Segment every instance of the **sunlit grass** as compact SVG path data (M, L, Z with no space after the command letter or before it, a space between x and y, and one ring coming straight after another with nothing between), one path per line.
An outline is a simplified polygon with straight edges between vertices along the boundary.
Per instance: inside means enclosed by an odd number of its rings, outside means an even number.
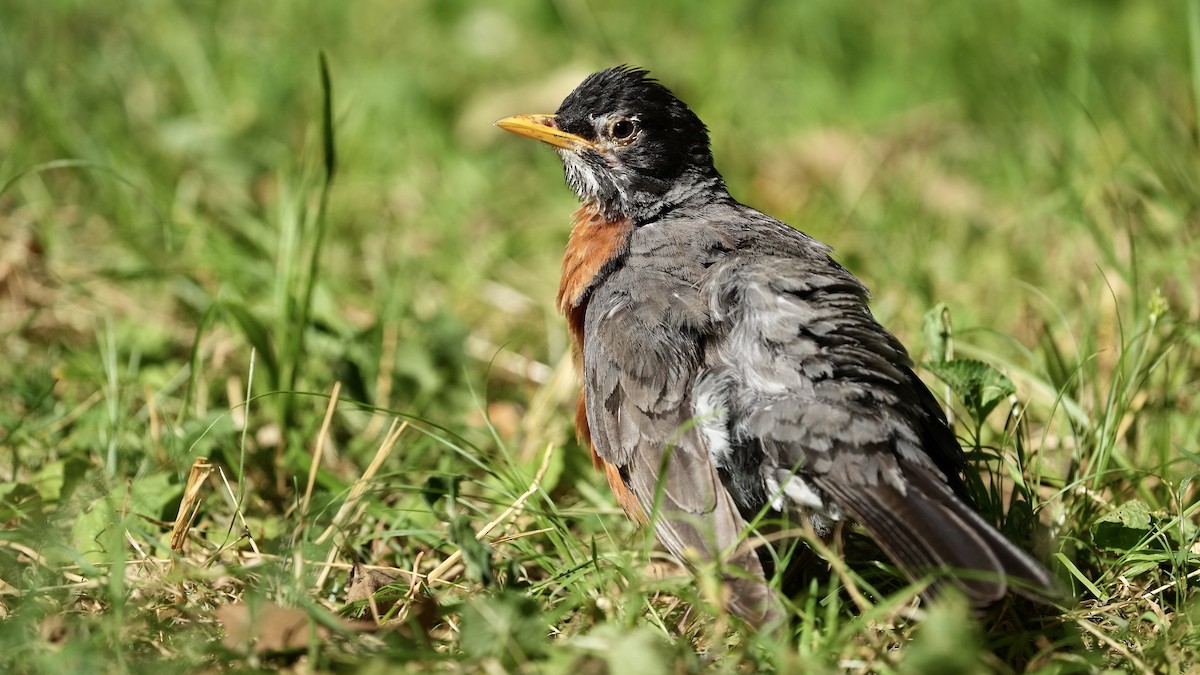
M1 664L12 673L240 669L668 672L701 670L839 672L1090 672L1110 668L1182 673L1197 667L1197 481L1200 464L1200 302L1196 106L1197 4L992 2L861 5L818 0L803 3L623 5L524 1L493 7L427 3L243 3L194 6L16 2L0 21L0 622ZM711 573L684 577L623 517L572 435L573 373L552 295L573 201L552 154L501 137L489 124L504 114L548 111L585 73L624 61L646 66L690 102L712 129L716 159L736 196L836 246L838 258L873 288L875 314L925 361L922 316L940 302L950 309L956 356L989 362L1014 381L1016 394L978 422L953 398L960 438L981 467L984 512L1056 568L1067 594L1061 609L1008 606L985 622L951 602L913 617L915 590L856 533L843 542L846 564L819 571L790 602L791 624L775 633L752 634L712 607L720 592ZM212 460L181 552L168 543L194 460ZM324 98L317 55L327 54L333 98Z

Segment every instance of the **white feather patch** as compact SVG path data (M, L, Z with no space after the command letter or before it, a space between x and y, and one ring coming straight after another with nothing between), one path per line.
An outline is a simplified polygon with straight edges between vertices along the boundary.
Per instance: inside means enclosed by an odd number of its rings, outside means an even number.
M590 201L596 199L601 191L600 185L591 167L576 153L572 151L559 149L558 153L562 159L568 183L577 194L581 201Z
M774 499L781 500L786 499L787 505L794 509L802 511L815 518L819 517L824 520L835 521L841 520L843 516L841 511L837 504L826 499L821 492L802 476L783 470L777 470L777 480L772 481L768 478L768 488L774 483L776 492L770 493L780 495Z
M701 377L695 386L694 393L693 413L699 430L715 465L719 468L724 468L729 459L732 451L728 427L728 403L724 397L724 392L717 379L712 377Z

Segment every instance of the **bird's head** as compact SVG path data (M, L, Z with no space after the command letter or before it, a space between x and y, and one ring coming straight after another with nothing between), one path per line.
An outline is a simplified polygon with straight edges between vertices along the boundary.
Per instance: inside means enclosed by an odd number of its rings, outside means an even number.
M585 204L594 205L607 219L627 218L643 223L682 203L704 195L726 195L723 182L713 166L707 129L698 117L668 89L650 77L645 70L624 66L593 73L568 95L554 114L516 115L495 122L502 129L553 145L562 159L567 182Z

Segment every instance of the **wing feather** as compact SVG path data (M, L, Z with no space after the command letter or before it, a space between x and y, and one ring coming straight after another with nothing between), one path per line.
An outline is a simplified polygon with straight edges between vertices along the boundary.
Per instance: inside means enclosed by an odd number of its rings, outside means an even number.
M728 466L763 466L764 476L793 471L825 501L819 517L836 519L844 514L861 523L891 558L913 579L935 570L969 570L953 579L978 608L992 604L1007 594L1009 578L1021 578L1030 597L1044 596L1054 587L1053 578L1033 558L1007 540L975 511L964 486L965 456L934 397L914 374L911 359L898 340L877 323L868 309L866 287L829 257L826 247L781 224L762 221L748 228L744 247L711 269L704 285L718 324L704 359L707 375L726 383L732 451Z
M584 359L584 386L587 414L595 451L608 464L615 465L643 510L651 514L657 538L678 560L718 561L736 568L725 576L731 586L730 609L752 623L761 624L778 615L778 600L765 580L762 565L753 550L738 550L746 526L720 480L703 437L693 422L691 389L699 362L699 348L687 341L675 340L661 322L648 321L643 302L641 312L633 311L620 295L592 297L588 310Z

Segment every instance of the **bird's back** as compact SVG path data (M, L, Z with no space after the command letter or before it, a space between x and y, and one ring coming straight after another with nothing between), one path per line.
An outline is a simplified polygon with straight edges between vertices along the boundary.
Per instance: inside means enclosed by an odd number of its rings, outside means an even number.
M632 232L627 253L598 285L590 301L584 341L588 413L599 454L615 456L617 463L631 461L647 442L677 446L687 433L693 434L686 466L710 465L742 522L764 514L808 518L821 532L842 518L861 522L912 577L939 567L971 568L990 578L960 584L979 606L995 601L1006 593L1006 572L1043 586L1051 583L1045 571L976 515L961 482L966 460L935 399L913 373L907 351L869 313L865 286L830 257L828 247L778 221L728 199L679 209ZM650 469L645 477L632 476L635 494L650 496L663 479Z

